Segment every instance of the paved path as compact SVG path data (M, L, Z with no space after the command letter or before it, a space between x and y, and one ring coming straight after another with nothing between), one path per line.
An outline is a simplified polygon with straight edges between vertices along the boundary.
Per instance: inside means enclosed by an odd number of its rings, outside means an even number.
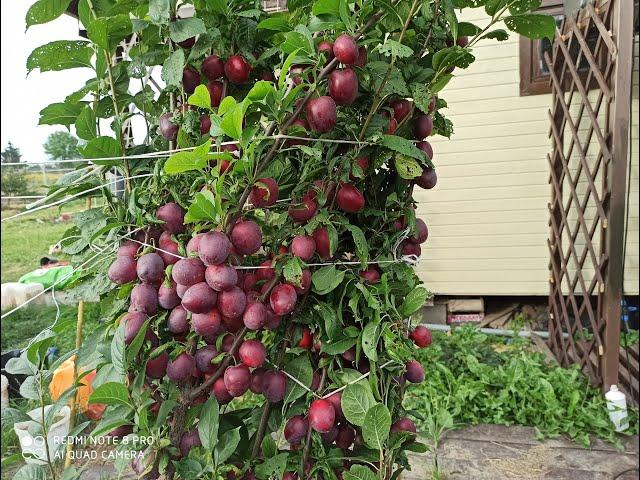
M412 471L402 474L402 480L541 480L638 480L638 437L623 437L624 452L620 452L607 443L595 439L590 449L585 449L566 438L550 439L540 442L536 440L533 427L480 425L447 433L435 454L410 454ZM435 461L441 476L433 475Z

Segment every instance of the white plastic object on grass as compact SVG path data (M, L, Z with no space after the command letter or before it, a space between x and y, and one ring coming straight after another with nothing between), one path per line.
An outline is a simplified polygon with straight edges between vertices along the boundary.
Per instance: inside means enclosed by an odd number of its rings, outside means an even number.
M0 398L1 400L0 405L0 409L4 409L8 407L9 407L8 379L5 375L1 375L1 394Z
M40 284L32 283L24 284L16 282L11 282L1 284L1 307L3 311L21 304L33 297L41 293L45 288Z
M626 399L625 394L618 389L617 385L611 385L610 390L605 395L610 419L614 426L617 432L621 432L627 430L629 426Z
M47 459L44 436L30 433L40 431L39 425L42 419L42 409L39 407L26 413L33 420L14 423L14 428L22 451L22 455L26 463L37 464L47 464ZM49 428L47 439L49 454L53 461L56 457L56 453L65 440L69 432L70 412L69 406L64 406L58 411L54 417L54 421ZM46 415L53 405L46 405L44 410Z

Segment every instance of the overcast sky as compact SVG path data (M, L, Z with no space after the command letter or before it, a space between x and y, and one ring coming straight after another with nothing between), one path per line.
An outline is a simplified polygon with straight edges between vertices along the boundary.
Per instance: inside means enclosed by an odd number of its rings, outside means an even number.
M0 1L1 13L0 17L1 27L1 118L0 122L1 144L3 149L9 140L20 149L25 161L40 161L46 159L42 146L49 133L66 128L62 126L38 126L39 111L50 103L63 101L66 95L82 86L92 73L89 69L74 69L58 72L49 72L41 73L36 69L26 78L26 59L33 49L54 40L78 38L78 22L71 17L65 15L48 24L34 26L25 32L25 14L33 0Z

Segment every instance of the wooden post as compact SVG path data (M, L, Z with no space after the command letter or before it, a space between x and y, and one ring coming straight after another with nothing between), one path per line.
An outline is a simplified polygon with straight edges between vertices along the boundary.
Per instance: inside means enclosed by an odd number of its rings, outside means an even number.
M78 365L79 361L78 354L80 348L82 344L84 317L84 311L85 303L83 299L78 302L78 309L76 331L75 344L76 352L74 360L73 374L72 381L72 387L76 384L78 376ZM71 398L70 405L69 431L73 430L75 426L77 413L77 400L78 392ZM73 442L68 442L65 457L64 468L71 466L71 453L73 450ZM89 196L86 201L86 206L88 210L92 205L92 200Z
M603 311L605 323L604 342L604 354L602 358L602 366L603 388L607 391L611 385L618 383L621 306L624 276L623 253L624 243L627 163L629 152L628 138L629 134L631 86L633 43L633 0L617 0L612 35L617 47L615 75L613 113L609 118L612 135L611 149L612 153L608 182L611 194L610 199L608 224L603 240L606 244L609 260L606 274Z

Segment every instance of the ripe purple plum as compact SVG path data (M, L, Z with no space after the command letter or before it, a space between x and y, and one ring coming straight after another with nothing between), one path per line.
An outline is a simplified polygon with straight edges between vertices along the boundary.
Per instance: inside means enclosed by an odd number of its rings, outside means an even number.
M158 243L160 248L157 251L166 266L175 264L181 257L179 254L179 247L178 243L173 240L171 233L166 231L161 233Z
M366 283L371 284L377 284L380 280L380 271L374 266L372 266L367 269L360 272L360 276L364 279Z
M204 234L201 238L198 245L198 253L200 258L205 265L215 265L223 263L230 254L232 245L228 238L224 233L216 231L211 231L211 232Z
M198 334L204 337L211 337L216 335L220 330L222 319L221 315L217 309L213 309L204 313L195 313L192 315L191 322L193 330Z
M136 270L138 278L143 282L149 284L154 284L156 285L161 283L164 277L164 273L165 266L161 257L156 253L148 253L141 256L140 257L137 262Z
M251 66L241 55L233 55L227 59L224 65L224 71L226 76L231 83L240 84L247 82L251 72Z
M129 310L144 313L150 316L152 316L156 314L158 310L158 293L155 287L152 285L142 283L135 286L132 290L130 296L130 305Z
M350 425L346 424L342 424L338 426L338 432L337 436L335 440L337 446L342 449L345 450L349 449L353 444L355 439L356 433L354 429Z
M295 307L297 300L297 294L294 287L288 284L278 284L273 289L270 295L270 306L275 314L281 316L292 312Z
M329 96L320 96L320 97L312 99L307 102L306 108L307 120L311 129L312 130L319 133L326 133L333 129L337 120L337 112L335 100Z
M259 226L254 222L250 220L243 220L236 223L231 231L230 238L232 244L237 252L243 255L250 255L257 252L262 247L262 232Z
M417 360L412 360L405 363L405 370L406 368L405 376L406 380L412 383L421 383L425 378L425 374L424 370L422 366Z
M207 89L209 93L211 105L214 108L218 107L222 101L224 90L224 86L222 82L218 81L209 81L207 84Z
M153 379L160 379L165 376L169 360L169 356L167 352L162 352L157 356L147 361L145 369L147 376Z
M283 400L287 389L287 377L283 372L269 370L263 374L262 383L262 388L263 394L268 401L274 403Z
M315 216L318 206L315 200L309 197L304 197L301 201L293 203L289 208L288 213L289 217L296 223L302 223L306 222Z
M201 81L199 72L195 68L188 66L183 69L182 81L185 92L189 94L192 94Z
M316 399L311 404L308 411L308 416L310 427L314 430L320 433L328 433L335 424L335 411L333 405L328 400L322 399Z
M248 200L256 207L260 208L274 205L278 199L279 193L279 189L276 181L272 178L259 178L253 186Z
M201 260L193 257L182 259L175 263L172 269L172 279L178 284L190 286L203 282L205 279L205 267Z
M309 423L303 415L294 415L286 422L284 430L284 435L287 442L293 445L298 445L306 438L309 428Z
M183 307L179 305L172 310L167 319L167 327L168 331L174 335L182 335L188 332L190 327L190 321L189 323L188 313Z
M128 283L137 279L137 262L133 257L125 256L120 256L110 265L108 272L108 278L114 283L120 285Z
M410 337L414 344L420 348L425 348L429 346L432 342L432 335L429 329L423 325L419 325L411 332Z
M209 374L214 373L217 369L217 364L213 364L212 362L219 354L219 353L214 345L205 345L197 350L194 356L196 366L199 371L204 374Z
M359 54L358 47L354 38L346 34L342 34L336 38L333 47L333 52L336 58L343 64L348 65L354 64L358 60Z
M243 315L243 322L246 327L251 330L258 330L264 327L267 321L267 310L264 304L258 301L256 301L248 304L245 309Z
M338 207L346 213L358 213L365 207L365 200L363 194L354 186L343 182L339 188L337 193L336 200Z
M224 61L220 59L218 55L214 54L205 58L202 63L201 68L202 74L209 80L218 80L224 76Z
M416 139L422 140L426 137L430 136L433 130L433 121L431 116L423 114L419 114L413 121L413 131Z
M350 68L334 70L330 75L328 82L328 90L329 94L333 99L337 105L350 105L356 100L358 93L358 78L355 72Z
M312 258L316 250L316 243L313 237L305 235L297 236L292 240L290 250L292 255L300 258L305 261L307 261Z
M423 151L429 159L433 159L433 149L431 145L428 141L421 141L416 144L416 145L419 149Z
M236 319L241 317L244 312L247 305L246 295L239 287L235 286L230 289L219 293L218 304L218 309L223 316L232 319Z
M224 380L221 376L214 382L211 390L219 404L223 405L228 403L234 398L228 391L225 385Z
M257 368L252 371L251 380L250 390L255 394L262 394L262 382L263 376L266 370L263 368Z
M132 241L124 241L119 247L117 253L117 257L128 257L135 258L140 248L140 244Z
M204 313L210 311L215 307L217 299L217 294L205 282L201 282L189 287L182 297L182 306L191 313Z
M398 99L390 103L393 110L393 116L399 124L408 116L411 111L412 107L412 102L406 99Z
M160 285L158 292L158 302L161 307L167 310L171 310L172 309L180 304L181 300L177 293L176 283L172 281L168 286L165 281Z
M392 424L390 431L391 433L406 432L416 434L417 430L416 426L412 420L406 417L401 417Z
M424 189L431 189L435 187L437 183L437 175L435 169L427 167L428 168L424 168L421 175L415 179L415 183L419 186Z
M409 238L411 242L420 244L425 242L428 237L428 228L425 222L422 219L418 218L416 220L416 228L417 234Z
M316 243L316 250L321 259L325 260L330 258L330 238L327 230L323 227L318 227L313 233L313 237Z
M331 404L334 408L336 419L344 419L341 403L342 397L342 392L337 392L326 398Z
M238 397L244 394L249 388L251 381L251 373L247 365L242 365L231 366L226 369L224 375L224 385L231 396Z
M128 345L132 342L142 327L147 318L146 314L142 312L129 312L125 314L121 321L125 323L125 344Z
M159 131L162 136L166 139L170 141L175 141L179 130L179 126L172 122L173 118L173 113L168 112L161 115L159 119Z
M163 222L162 227L163 230L172 234L177 234L185 231L184 218L185 212L176 202L170 202L164 205L163 205L156 210L156 217Z
M191 376L195 366L195 360L190 354L183 352L174 359L169 362L167 368L167 376L172 382L177 383L185 381Z
M202 445L197 428L193 428L185 433L181 437L179 446L180 452L183 457L186 457L191 449Z
M266 359L266 350L263 344L258 340L253 339L251 340L245 340L240 346L238 352L242 363L248 367L255 368L262 366L262 365Z

